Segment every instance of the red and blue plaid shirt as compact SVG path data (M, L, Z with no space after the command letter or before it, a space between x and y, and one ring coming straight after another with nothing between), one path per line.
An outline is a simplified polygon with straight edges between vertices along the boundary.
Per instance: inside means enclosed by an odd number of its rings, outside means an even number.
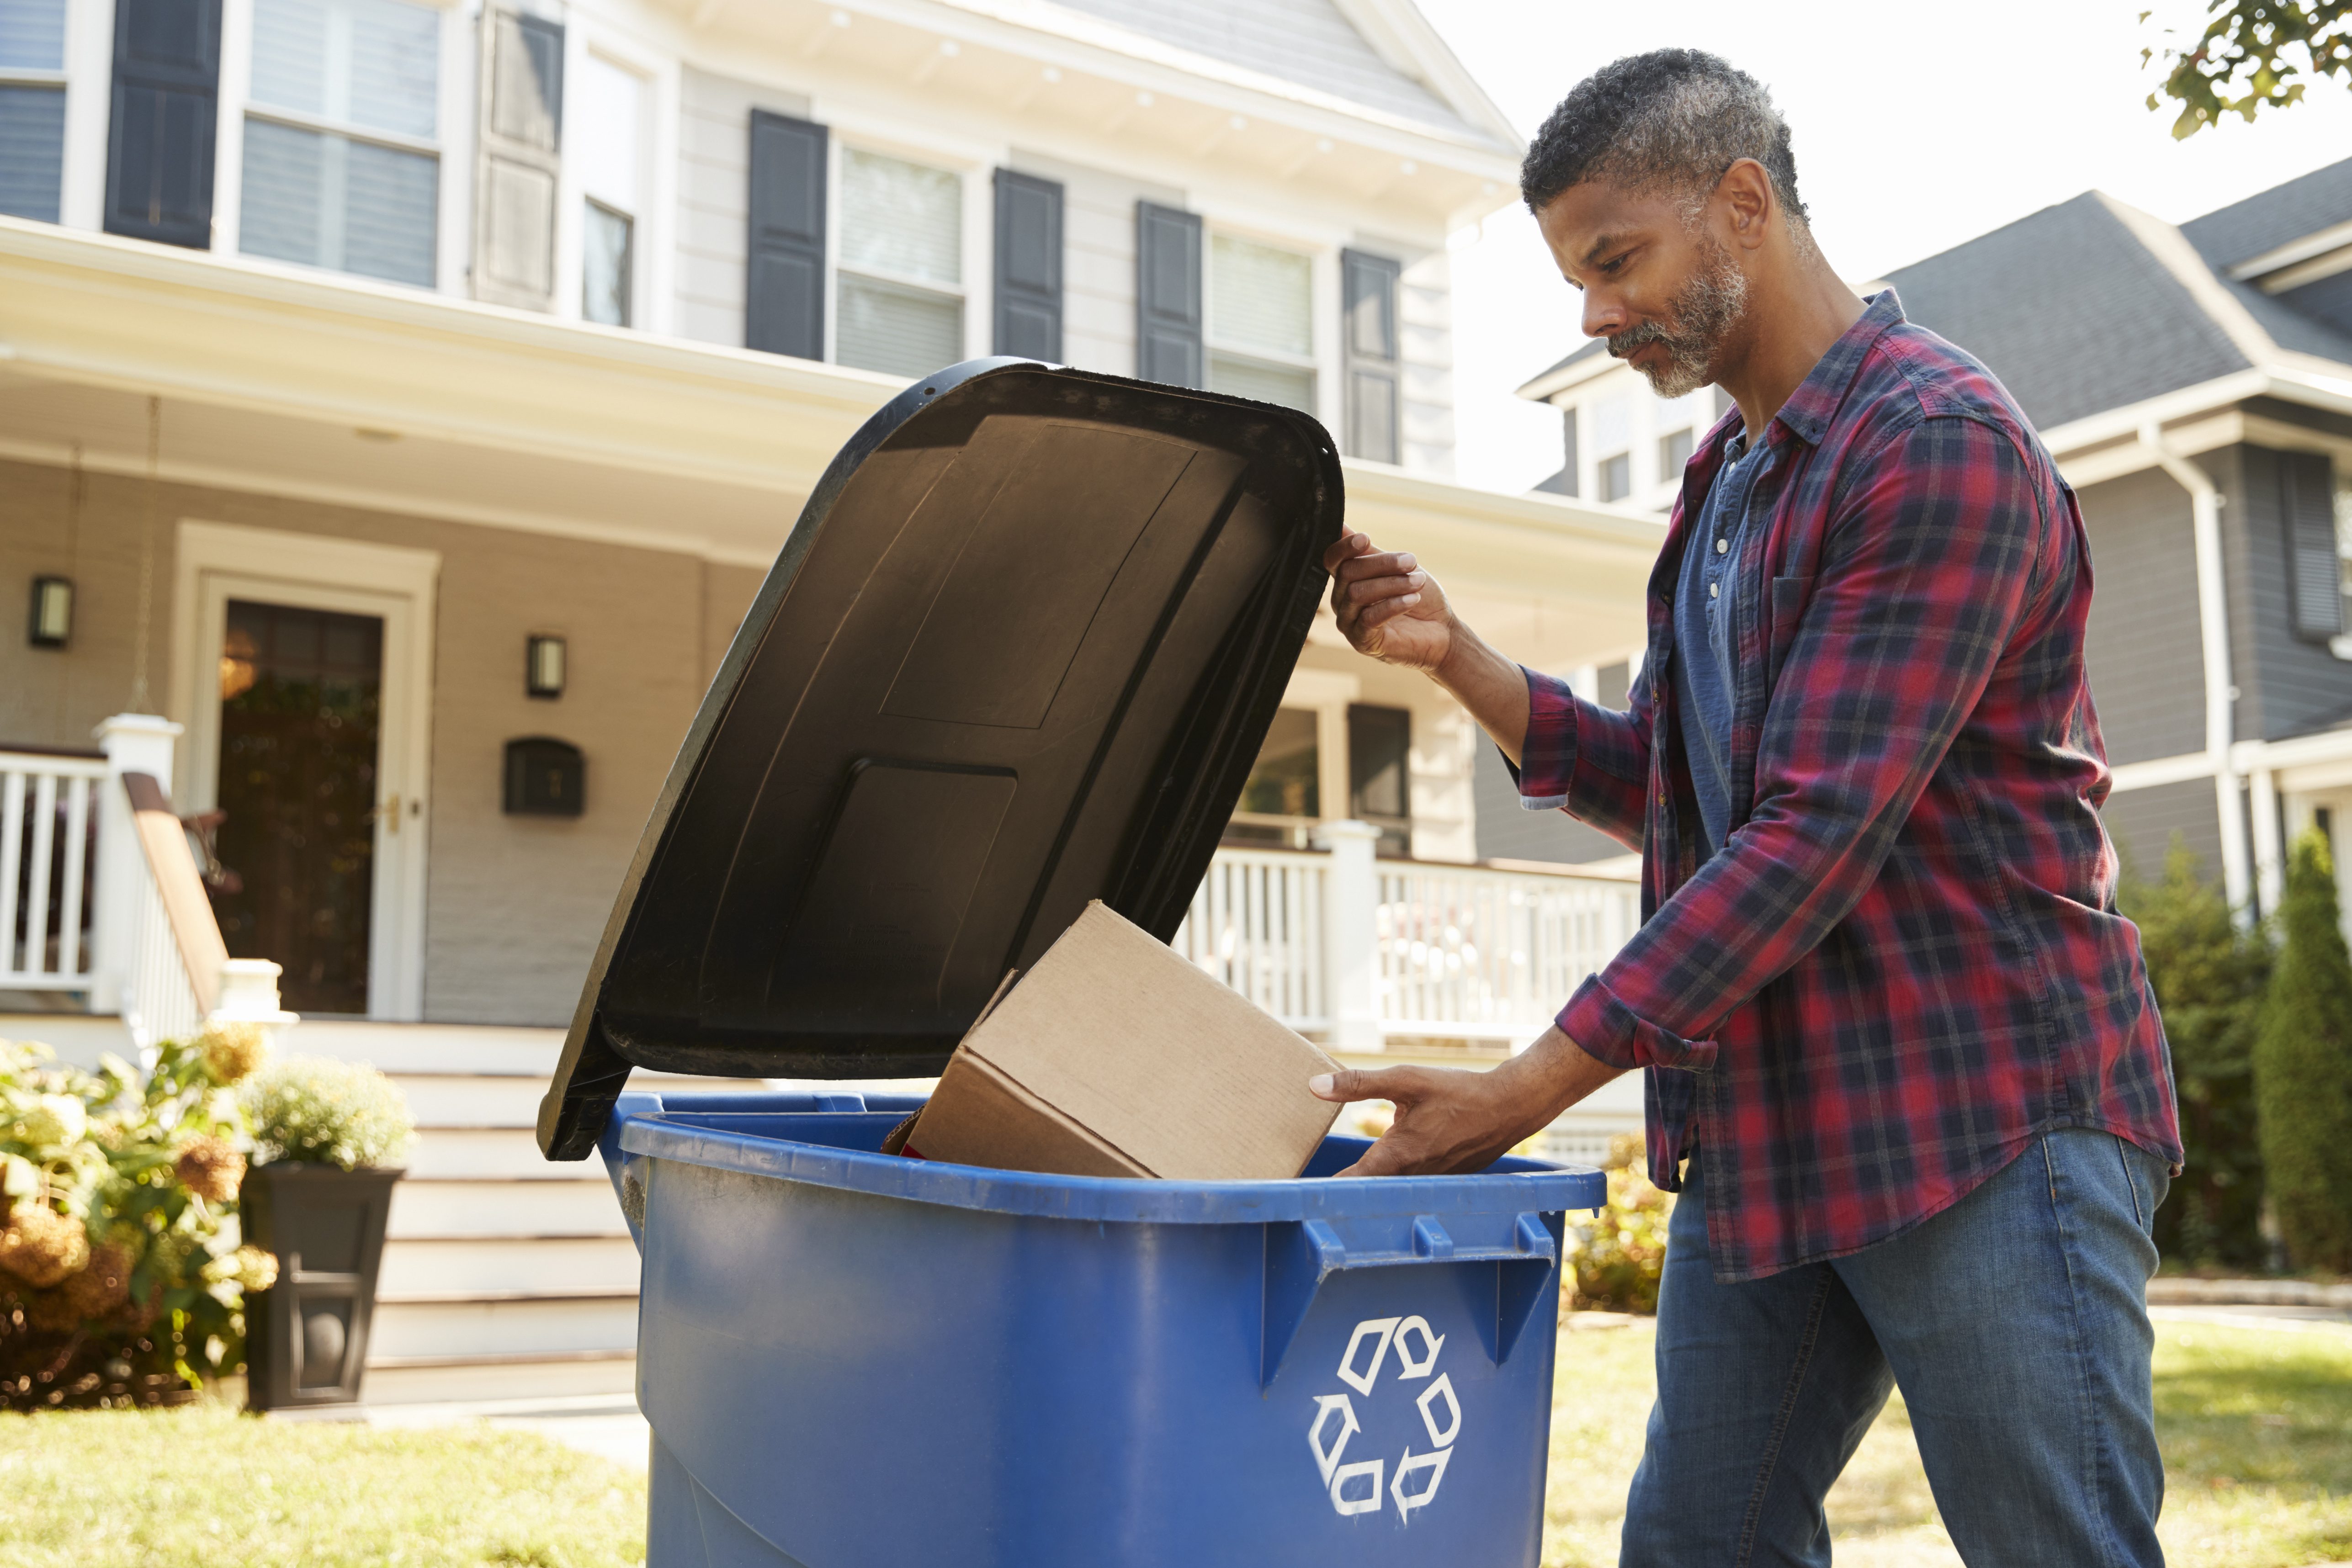
M2083 658L2093 580L2074 496L2005 389L1970 357L1905 319L1892 290L1877 295L1775 417L1732 584L1736 660L1730 737L1731 829L1720 852L1699 862L1696 800L1674 712L1672 598L1685 542L1738 416L1719 423L1689 465L1648 594L1648 653L1627 712L1605 710L1535 672L1520 789L1527 804L1559 806L1643 852L1643 927L1558 1016L1560 1029L1603 1062L1645 1070L1651 1178L1675 1189L1682 1155L1703 1145L1710 1251L1719 1279L1746 1280L1865 1248L1945 1209L2055 1127L2102 1128L2177 1165L2180 1148L2168 1053L2134 926L2115 911L2117 860L2097 814L2111 784Z

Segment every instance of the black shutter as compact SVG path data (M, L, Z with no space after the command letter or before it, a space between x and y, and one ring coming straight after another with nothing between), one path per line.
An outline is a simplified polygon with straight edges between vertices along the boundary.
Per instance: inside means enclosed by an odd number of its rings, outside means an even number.
M2295 632L2298 636L2322 642L2344 631L2341 569L2335 524L2331 462L2326 455L2303 453L2282 453L2274 455L2282 515L2285 528Z
M1059 362L1062 359L1064 187L1057 183L1000 169L995 172L995 296L993 352Z
M1137 209L1138 262L1138 377L1142 380L1195 388L1205 385L1202 341L1202 225L1199 215L1139 201Z
M824 358L827 131L824 126L753 109L750 130L745 344L752 349L813 360Z
M221 0L119 0L116 5L110 141L104 228L110 233L200 249L209 247L216 127Z
M481 21L473 292L477 299L540 311L552 310L562 107L564 31L561 24L488 5Z
M1391 464L1401 461L1401 389L1398 312L1400 262L1348 249L1342 252L1346 451L1352 455Z

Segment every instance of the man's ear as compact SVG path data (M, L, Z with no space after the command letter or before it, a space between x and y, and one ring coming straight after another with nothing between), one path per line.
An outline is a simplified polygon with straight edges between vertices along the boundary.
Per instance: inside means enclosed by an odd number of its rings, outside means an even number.
M1769 174L1756 159L1744 158L1735 161L1719 179L1713 199L1727 218L1733 242L1744 249L1759 249L1763 244L1779 204Z

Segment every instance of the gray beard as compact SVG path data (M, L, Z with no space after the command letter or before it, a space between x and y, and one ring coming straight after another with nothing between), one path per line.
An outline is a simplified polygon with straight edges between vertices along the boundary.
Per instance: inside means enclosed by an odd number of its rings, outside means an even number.
M1715 381L1713 368L1721 342L1743 318L1748 299L1748 283L1727 252L1709 239L1703 253L1701 269L1669 305L1672 331L1653 321L1607 340L1611 354L1622 359L1653 342L1665 349L1664 361L1654 366L1635 366L1662 399L1680 398Z

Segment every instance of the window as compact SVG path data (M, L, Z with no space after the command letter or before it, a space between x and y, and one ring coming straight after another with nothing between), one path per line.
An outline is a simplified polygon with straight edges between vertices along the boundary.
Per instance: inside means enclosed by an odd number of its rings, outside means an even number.
M639 78L622 68L591 54L578 83L572 149L583 193L582 312L585 320L625 327L633 323L633 263L635 215L637 211L643 97Z
M1403 857L1411 853L1410 758L1411 713L1408 709L1353 704L1348 713L1351 816L1381 829L1378 854Z
M254 0L251 84L246 121L240 247L246 253L428 287L434 285L438 186L437 120L438 11L402 0Z
M1399 296L1402 268L1397 261L1349 249L1341 255L1344 362L1346 373L1344 418L1349 455L1391 464L1401 461Z
M1318 714L1312 708L1278 708L1224 837L1231 841L1303 848L1308 844L1313 826L1322 818L1319 792Z
M0 214L53 223L59 218L65 112L64 56L66 0L0 0Z
M1632 492L1631 456L1630 453L1621 453L1600 462L1598 472L1600 498L1605 502L1625 499Z
M848 146L841 150L840 234L835 359L842 364L910 376L920 375L963 359L962 239L962 178L957 173Z
M1694 432L1687 427L1670 432L1659 439L1659 472L1662 482L1680 483L1684 468L1691 457L1694 447Z
M1621 392L1601 399L1592 405L1593 447L1596 453L1596 493L1601 501L1622 501L1633 493L1631 458L1633 408L1629 393Z
M1312 264L1308 256L1224 234L1212 236L1207 293L1208 389L1315 413L1316 400L1312 321Z

